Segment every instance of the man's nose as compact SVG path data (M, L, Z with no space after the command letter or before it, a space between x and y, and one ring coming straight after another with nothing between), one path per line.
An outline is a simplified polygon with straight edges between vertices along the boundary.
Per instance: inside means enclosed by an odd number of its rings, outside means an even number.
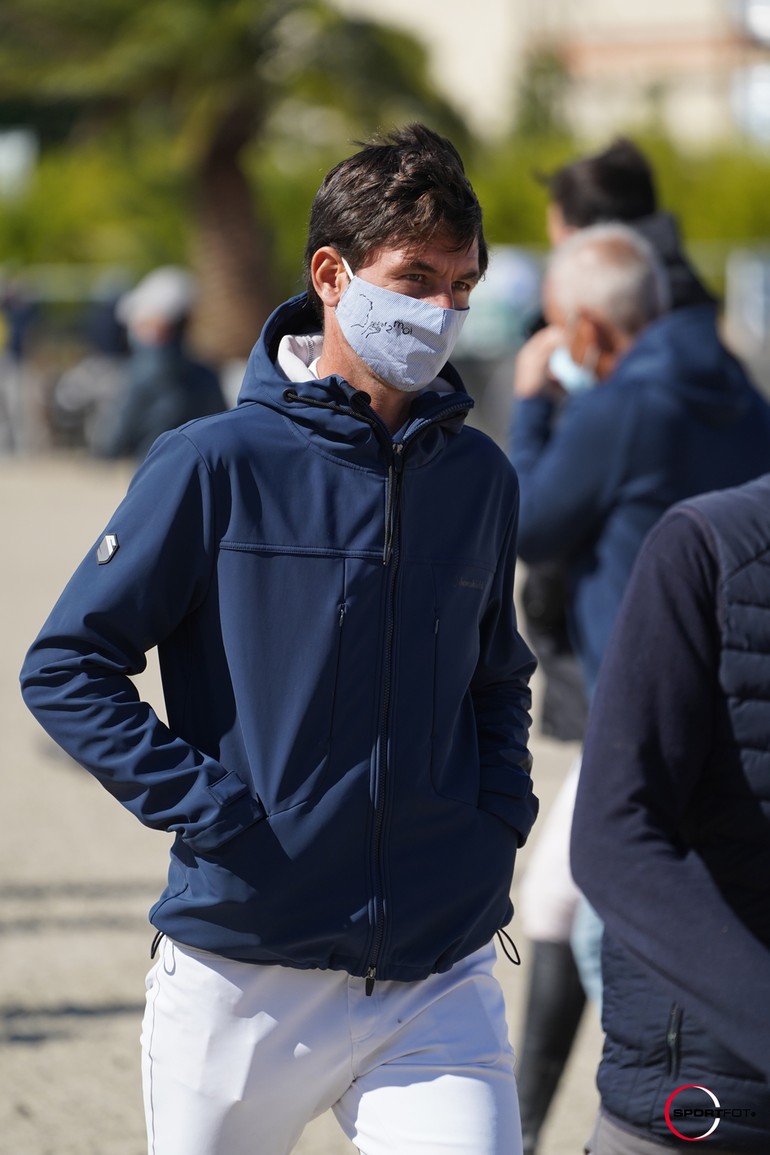
M437 290L426 299L429 303L445 309L452 309L455 307L454 300L454 295L451 288L442 289Z

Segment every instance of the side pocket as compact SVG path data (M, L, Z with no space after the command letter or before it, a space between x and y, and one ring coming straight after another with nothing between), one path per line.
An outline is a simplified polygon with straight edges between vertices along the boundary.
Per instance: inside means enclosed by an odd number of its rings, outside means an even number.
M212 788L211 792L217 791L216 797L222 807L217 820L193 836L184 836L184 842L196 855L217 853L224 846L253 825L266 817L266 811L260 799L250 794L248 787L234 774L229 774Z
M437 727L436 722L438 711L438 695L437 678L439 635L441 622L437 606L434 603L433 614L434 618L433 627L433 657L432 680L432 708L431 741L432 749L435 749L437 738Z
M480 623L490 578L490 573L472 565L432 564L433 602L433 713L431 747L431 774L434 791L443 797L474 807L478 805L480 787L478 737L473 704L469 689L479 660Z
M347 601L342 601L338 607L337 614L337 624L336 647L331 705L329 713L329 724L328 747L330 752L334 733L335 716L337 712L343 633L348 610Z
M678 1004L674 1003L671 1007L666 1035L667 1073L670 1078L675 1078L679 1075L681 1055L681 1032L682 1010Z

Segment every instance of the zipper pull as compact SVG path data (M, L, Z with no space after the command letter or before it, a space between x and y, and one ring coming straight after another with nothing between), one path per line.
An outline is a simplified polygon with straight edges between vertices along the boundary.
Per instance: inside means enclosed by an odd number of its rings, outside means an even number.
M376 969L374 966L370 966L365 977L365 995L368 997L372 995L374 989L376 973Z

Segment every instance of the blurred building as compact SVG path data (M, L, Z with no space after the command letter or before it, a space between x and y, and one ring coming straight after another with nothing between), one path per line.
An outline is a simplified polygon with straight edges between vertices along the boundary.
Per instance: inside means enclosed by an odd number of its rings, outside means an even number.
M620 0L477 0L470 5L464 0L389 0L386 9L377 12L377 18L405 28L424 40L430 51L433 78L481 136L495 136L508 130L513 122L516 94L527 68L536 57L547 55L564 71L566 120L580 136L601 139L620 129L628 131L656 119L679 142L704 145L739 134L770 142L770 0L648 0L640 5ZM333 0L342 12L371 17L370 0Z
M672 136L686 142L707 144L739 134L770 141L770 3L762 0L648 0L642 5L628 5L616 0L527 0L516 7L527 11L525 36L531 45L555 51L570 82L568 114L574 129L590 137L604 137L621 126L626 130L657 120Z

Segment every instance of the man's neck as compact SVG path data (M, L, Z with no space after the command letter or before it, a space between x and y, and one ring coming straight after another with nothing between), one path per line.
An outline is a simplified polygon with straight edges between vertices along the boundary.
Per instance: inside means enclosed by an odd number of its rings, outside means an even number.
M406 422L413 396L384 383L372 373L363 361L352 353L347 344L337 343L325 337L317 368L319 377L337 374L344 377L354 389L366 392L371 397L371 408L383 422L391 434L395 434Z
M377 382L364 387L371 397L371 408L381 419L393 436L407 421L412 399L411 395Z

